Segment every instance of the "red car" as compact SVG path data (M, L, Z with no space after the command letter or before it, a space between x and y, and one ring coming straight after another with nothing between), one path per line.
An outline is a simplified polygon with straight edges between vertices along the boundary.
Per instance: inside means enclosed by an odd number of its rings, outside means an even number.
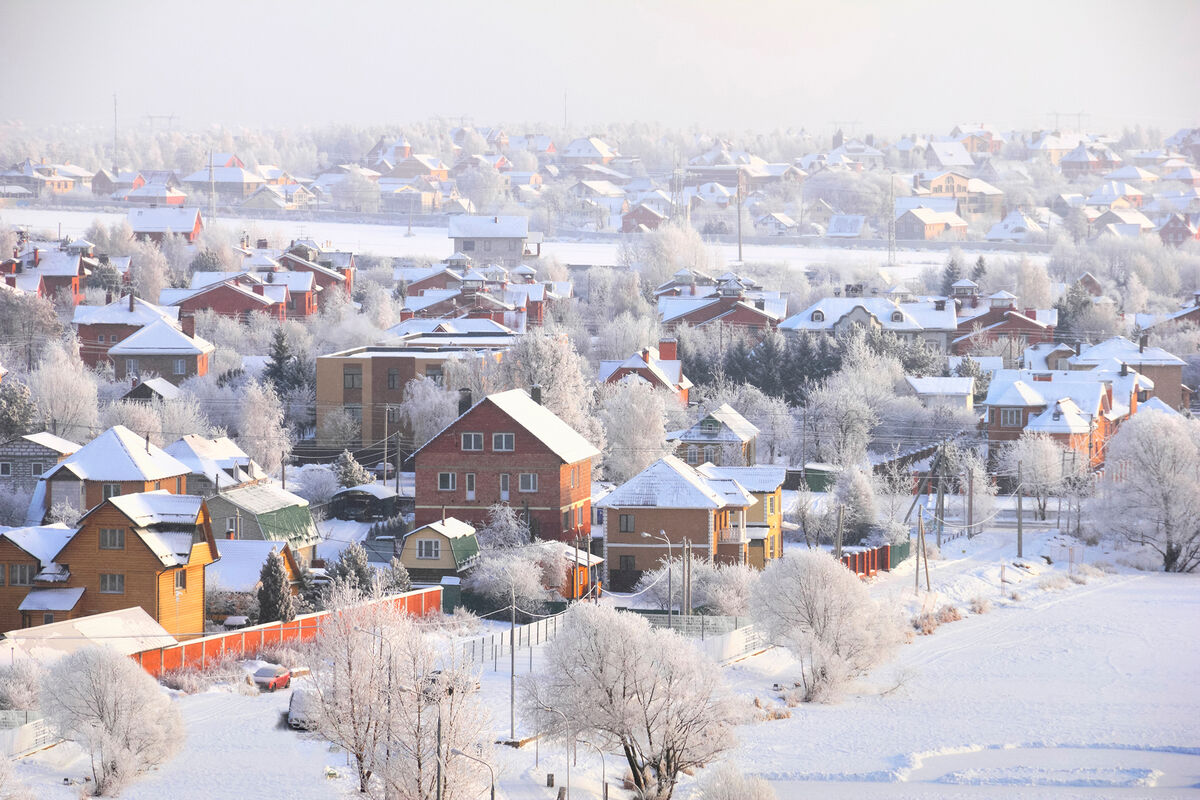
M287 689L290 685L291 674L289 669L281 666L265 666L257 670L253 675L253 681L261 691L274 691L278 689Z

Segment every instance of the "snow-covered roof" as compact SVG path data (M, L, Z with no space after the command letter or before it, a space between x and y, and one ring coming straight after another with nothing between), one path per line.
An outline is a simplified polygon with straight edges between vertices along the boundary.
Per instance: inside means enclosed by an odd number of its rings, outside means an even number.
M742 489L740 497L736 489L740 489L736 481L725 479L710 479L675 456L668 455L658 460L614 490L596 504L599 508L653 507L671 509L720 509L733 505L751 505L755 500Z
M772 492L781 487L785 480L787 471L785 467L770 465L738 466L717 466L711 463L706 463L696 468L700 473L708 478L734 480L749 492Z
M176 495L163 490L121 495L109 498L109 502L129 518L135 525L143 527L166 525L194 524L198 518L203 498L193 495Z
M1004 380L996 378L989 386L985 404L989 406L1026 407L1046 405L1046 400L1042 395L1023 380Z
M925 330L955 330L958 325L952 303L946 303L940 311L934 302L897 303L885 297L825 297L779 324L780 330L811 331L828 331L834 329L838 322L859 307L876 320L884 330L910 332Z
M1187 362L1159 347L1147 347L1140 351L1138 344L1123 337L1118 336L1084 349L1079 355L1070 357L1070 363L1081 365L1099 364L1112 358L1131 364L1161 366L1182 366Z
M592 554L588 550L579 548L565 542L552 540L537 544L542 549L560 556L564 560L589 567L596 566L604 562L604 557Z
M396 492L388 487L378 483L367 483L349 487L344 487L333 493L334 497L349 493L363 493L371 495L379 499L385 499L398 496Z
M176 644L177 640L171 635L140 606L132 606L124 609L79 617L75 619L6 632L0 643L0 662L10 663L18 657L32 658L45 662L50 662L83 648L94 646L107 646L125 655Z
M30 590L18 606L18 611L69 611L75 608L85 591L85 587L75 587L73 588L35 588Z
M462 215L449 218L448 238L528 238L528 218L521 216L480 216Z
M64 455L69 455L81 449L81 445L77 444L46 431L29 434L20 437L26 440Z
M436 520L416 528L405 535L406 539L410 536L426 529L434 531L449 539L456 539L475 535L475 528L469 524L454 517L447 517L443 519Z
M699 440L717 442L744 443L758 435L759 429L729 405L724 404L711 411L682 433L680 438L686 441ZM710 419L715 420L718 424L715 431L708 430L705 421Z
M166 320L159 320L142 328L109 349L110 355L199 355L212 352L215 348L213 344L198 336L190 337Z
M222 539L217 541L220 560L205 566L205 581L213 587L236 592L249 592L255 590L259 583L261 571L271 551L282 552L288 543L270 540L232 540Z
M76 532L75 528L69 527L62 523L56 523L51 525L10 528L0 527L0 537L7 539L15 545L38 560L43 567L49 565L57 554Z
M1154 396L1141 403L1138 408L1139 413L1147 411L1155 411L1166 414L1178 416L1179 412L1168 405L1158 397Z
M1091 429L1091 421L1070 398L1065 397L1057 400L1045 410L1029 419L1026 429L1037 432L1059 434L1087 434Z
M925 377L906 376L906 381L917 395L938 395L967 396L972 394L974 389L974 377L941 377L937 376Z
M131 312L128 298L124 297L102 306L93 306L81 305L75 307L72 321L73 325L118 324L136 326L144 326L163 320L173 323L177 322L179 314L179 307L163 307L135 297Z
M541 404L537 403L523 389L515 389L486 396L484 402L491 402L546 446L566 463L572 463L599 456L599 451L581 435Z
M229 490L221 493L220 497L252 514L259 515L290 507L307 507L310 503L305 499L284 489L280 486L272 483L262 483Z
M234 442L227 437L208 439L196 434L188 434L167 446L164 450L185 465L192 474L203 475L215 486L231 486L266 478L267 474Z
M175 458L125 427L118 425L104 432L51 469L47 476L66 468L80 479L98 481L152 481L188 474L188 468Z
M165 233L169 231L177 233L191 233L200 214L199 209L178 207L160 207L158 208L143 208L133 209L128 212L127 219L135 233Z

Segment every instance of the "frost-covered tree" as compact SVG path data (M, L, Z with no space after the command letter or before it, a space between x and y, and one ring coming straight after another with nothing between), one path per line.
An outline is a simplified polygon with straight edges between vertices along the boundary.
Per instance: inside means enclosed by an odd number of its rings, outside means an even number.
M1164 570L1170 572L1193 572L1200 566L1200 422L1182 417L1153 411L1141 411L1125 422L1108 444L1106 476L1095 496L1087 505L1093 528L1098 533L1150 548L1161 557Z
M374 482L374 477L372 473L358 462L349 450L344 450L339 456L334 466L334 472L341 487L352 487Z
M479 561L464 580L464 590L499 608L508 606L513 597L521 610L538 613L551 595L545 587L541 551L531 548L483 551Z
M169 266L165 257L155 244L148 242L140 242L134 244L130 267L131 279L136 295L150 302L157 303L161 290L168 285L168 276Z
M604 429L606 444L604 452L604 474L607 479L616 483L623 483L672 450L666 442L665 413L663 395L639 378L601 386L599 404L599 417Z
M746 776L727 760L704 772L699 782L698 791L694 796L696 800L776 800L777 796L770 784L763 778Z
M63 738L76 742L90 757L93 784L97 795L117 794L136 775L164 763L178 751L184 736L182 719L176 704L137 663L112 648L92 646L77 650L56 662L47 672L41 692L41 707L48 721Z
M411 433L413 447L419 447L423 445L457 418L457 395L449 392L435 380L422 375L410 381L405 385L404 396L398 410L402 423Z
M679 775L711 761L735 745L734 728L741 710L723 685L721 673L689 640L663 628L652 628L642 616L620 612L607 605L577 604L569 611L558 636L546 647L547 668L523 682L522 708L541 730L557 736L586 734L600 746L618 749L624 757L639 797L670 800Z
M1066 460L1064 456L1066 450L1044 433L1026 431L1016 440L1001 447L998 463L999 472L1015 484L1019 478L1024 494L1034 499L1039 520L1046 519L1048 501L1051 496L1061 492L1064 486Z
M862 582L828 553L820 550L804 550L788 554L772 562L763 572L754 594L753 615L770 641L789 650L799 663L801 684L805 701L822 701L832 699L846 682L864 673L887 658L900 640L900 628L895 616L886 612L871 598Z
M47 428L58 435L73 441L85 442L93 437L98 425L98 385L95 376L80 360L76 351L56 341L45 349L41 363L27 378L31 398L39 410L39 414Z
M362 593L369 593L374 583L374 574L369 564L368 554L363 546L357 542L352 542L343 549L337 558L327 570L329 578L335 583L344 584L353 590Z
M550 325L522 336L505 356L500 366L507 385L528 391L535 386L541 386L543 405L595 446L603 448L603 432L593 410L594 385L591 377L592 373L586 362L575 350L565 335Z
M344 407L339 407L330 410L323 416L320 427L320 438L324 441L332 444L347 443L357 444L361 437L361 424L359 418Z
M487 549L498 549L520 547L530 543L530 532L528 524L523 515L508 503L496 503L488 508L486 524L479 528L476 533L480 546Z
M150 403L135 401L118 400L105 406L100 414L100 428L107 429L121 424L136 433L146 437L155 445L160 447L164 445L164 437L161 418L155 406Z
M759 572L748 565L711 563L694 557L691 566L691 576L693 609L721 616L741 616L749 613L751 592L758 579ZM683 579L682 558L675 558L671 563L643 573L634 591L652 606L662 609L668 608L668 585L674 595L671 608L683 608ZM671 570L671 580L667 580L666 571Z
M843 510L843 541L847 544L860 544L878 523L878 510L872 476L859 467L849 467L839 473L833 488L834 496Z
M40 687L43 674L43 670L39 662L30 658L23 658L0 668L0 710L34 710L38 708Z
M385 591L389 593L401 593L411 591L412 587L411 577L405 565L397 558L393 557L389 563L388 569L384 577Z
M949 256L942 274L941 287L941 294L946 297L951 297L953 284L962 279L962 272L960 264L960 259L961 255L956 251Z
M336 491L341 488L336 475L331 468L324 466L307 466L299 474L295 481L295 492L313 504L323 504L328 502Z
M0 384L0 441L5 441L11 438L32 432L37 409L31 397L29 389L26 385L11 378Z
M270 552L260 571L260 582L257 594L259 609L258 623L293 620L296 613L282 555L273 548Z
M241 412L238 422L238 442L245 452L269 473L276 473L291 454L292 440L285 424L283 407L278 396L270 386L251 380L246 386L243 394Z

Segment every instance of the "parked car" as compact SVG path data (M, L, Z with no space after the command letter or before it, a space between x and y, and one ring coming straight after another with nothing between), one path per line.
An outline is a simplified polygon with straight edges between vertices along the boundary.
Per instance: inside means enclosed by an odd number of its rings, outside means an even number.
M299 730L310 730L316 728L318 716L318 704L316 691L312 689L298 689L293 692L289 703L288 724L293 728Z
M273 691L290 686L291 674L290 670L281 666L265 666L258 669L253 675L253 681L261 691Z
M387 479L395 475L395 465L389 462L380 462L371 469L380 479Z

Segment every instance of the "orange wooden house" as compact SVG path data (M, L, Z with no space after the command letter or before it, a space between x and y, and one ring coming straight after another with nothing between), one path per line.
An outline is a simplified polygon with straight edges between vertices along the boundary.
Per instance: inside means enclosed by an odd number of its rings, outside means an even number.
M56 621L140 606L172 635L187 639L204 631L205 567L219 558L206 505L201 497L157 491L111 497L82 517L79 529L55 556L53 564L39 573L21 606L71 605L55 609ZM23 627L44 624L39 612L24 612Z

